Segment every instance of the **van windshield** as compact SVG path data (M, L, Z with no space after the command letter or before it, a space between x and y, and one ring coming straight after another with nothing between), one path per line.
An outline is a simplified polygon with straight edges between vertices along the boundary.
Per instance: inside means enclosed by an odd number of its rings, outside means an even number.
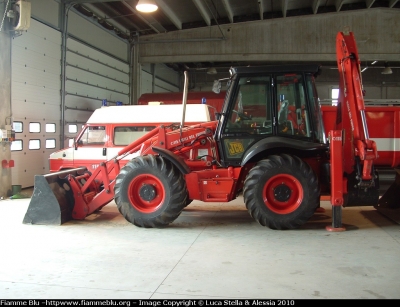
M89 145L104 145L106 140L106 133L105 126L88 126L84 131L79 141L78 141L80 145L86 146Z
M157 127L155 126L122 126L118 127L115 127L113 141L114 139L114 145L119 146L125 146L131 143L147 133Z

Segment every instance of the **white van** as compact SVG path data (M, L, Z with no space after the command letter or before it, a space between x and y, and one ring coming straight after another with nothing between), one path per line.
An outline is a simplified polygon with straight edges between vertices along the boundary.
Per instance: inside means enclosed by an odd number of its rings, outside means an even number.
M62 170L80 167L84 166L91 172L97 168L100 163L115 157L120 150L148 132L161 125L166 125L174 123L181 124L183 113L183 105L141 105L115 106L103 107L95 110L75 140L72 147L60 150L51 154L49 159L50 167L50 172L56 172ZM205 104L186 104L185 125L190 125L215 120L215 109ZM120 162L121 167L136 155L132 154L125 157Z

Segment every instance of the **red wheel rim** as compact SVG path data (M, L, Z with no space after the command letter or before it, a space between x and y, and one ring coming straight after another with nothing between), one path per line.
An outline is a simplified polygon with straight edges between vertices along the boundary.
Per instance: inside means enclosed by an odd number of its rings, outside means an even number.
M292 212L296 210L300 205L303 199L303 190L302 186L298 180L294 177L290 175L286 174L279 174L269 179L265 184L263 188L262 194L264 203L270 210L278 214L287 214Z
M130 183L128 189L128 194L129 200L132 206L137 210L144 213L150 213L155 211L161 206L164 201L165 197L165 192L162 184L160 180L156 177L152 175L148 174L143 174L135 177ZM146 199L141 196L141 190L147 187L151 189L154 195L151 199Z

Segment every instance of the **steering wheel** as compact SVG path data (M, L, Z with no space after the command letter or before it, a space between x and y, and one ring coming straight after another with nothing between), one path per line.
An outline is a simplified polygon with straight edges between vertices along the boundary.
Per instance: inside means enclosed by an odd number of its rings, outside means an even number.
M252 120L252 116L251 115L247 115L244 113L234 110L232 111L236 113L237 113L239 119L244 120Z

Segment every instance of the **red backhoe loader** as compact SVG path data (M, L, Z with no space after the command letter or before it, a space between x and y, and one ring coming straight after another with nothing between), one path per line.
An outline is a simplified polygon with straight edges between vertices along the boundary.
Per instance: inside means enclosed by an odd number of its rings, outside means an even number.
M388 191L379 199L379 175L373 164L378 155L376 143L369 138L365 113L359 58L353 32L339 32L336 39L337 62L340 76L340 95L335 129L325 135L321 111L314 79L320 72L319 65L299 65L231 68L225 101L218 120L186 127L184 121L188 82L186 72L182 108L183 113L181 125L160 126L118 152L117 156L103 163L91 174L85 168L36 176L34 192L23 222L30 224L61 224L71 219L82 219L114 200L121 214L130 222L140 227L164 227L173 222L193 199L208 202L229 202L242 193L248 212L259 224L275 229L294 229L306 223L319 207L321 195L330 195L332 207L332 225L326 228L331 231L345 230L342 226L342 207L353 206L374 206L379 210L389 210L391 215L396 215L399 207L399 176ZM120 169L119 161L125 156L134 152L140 153ZM219 90L222 84L218 80L214 86Z

